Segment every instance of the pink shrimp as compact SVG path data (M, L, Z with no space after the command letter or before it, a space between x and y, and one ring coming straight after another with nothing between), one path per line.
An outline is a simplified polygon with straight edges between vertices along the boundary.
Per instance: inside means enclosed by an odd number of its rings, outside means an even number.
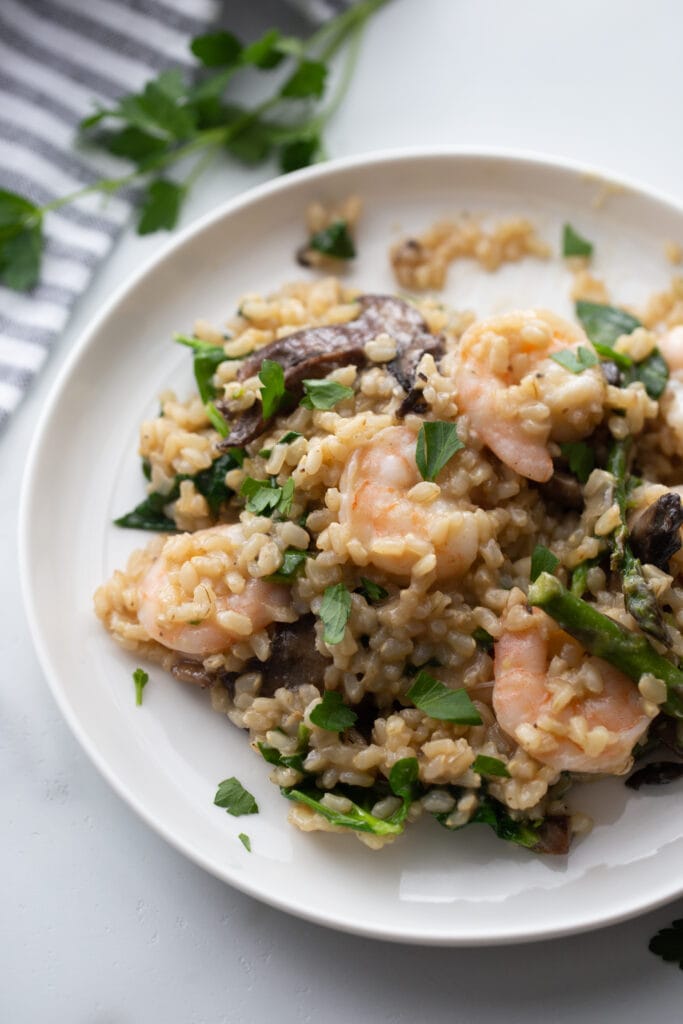
M216 526L190 534L169 537L139 585L138 619L151 638L168 648L198 658L226 651L233 645L276 621L290 621L297 616L292 612L290 588L243 575L237 566L236 556L246 540L242 524Z
M495 647L493 705L500 727L535 759L560 771L621 774L628 770L632 762L632 750L646 732L656 710L642 698L637 686L628 678L603 660L587 656L581 647L538 608L527 613L533 617L527 628L517 631L505 628ZM517 616L525 613L518 607L511 611Z
M581 345L590 350L587 338L580 328L545 310L513 311L475 323L464 334L455 355L454 372L459 405L469 416L472 426L483 442L507 465L519 474L535 481L547 481L553 474L552 460L547 448L548 440L572 441L589 434L602 417L605 383L598 366L590 367L576 374L549 358L560 351L575 352Z

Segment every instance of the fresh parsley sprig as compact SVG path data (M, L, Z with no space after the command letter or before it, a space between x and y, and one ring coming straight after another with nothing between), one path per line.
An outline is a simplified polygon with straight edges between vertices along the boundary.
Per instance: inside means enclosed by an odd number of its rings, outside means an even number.
M130 185L142 188L137 230L141 235L174 228L187 193L212 157L221 152L241 161L255 165L275 156L283 174L324 158L323 131L343 99L353 74L362 32L368 20L388 0L362 0L327 22L307 39L283 36L276 28L246 46L231 32L219 31L196 37L190 45L198 65L188 77L179 69L166 70L147 83L141 91L124 96L115 106L98 109L81 123L82 140L127 162L133 167L118 177L104 178L41 206L16 193L0 189L0 282L13 289L28 292L39 280L44 241L44 216L93 193L113 194ZM248 69L266 72L285 69L271 96L250 108L237 105L229 96L233 79ZM315 109L325 94L331 59L344 48L348 56L335 90L325 106ZM185 178L178 180L168 174L182 160Z

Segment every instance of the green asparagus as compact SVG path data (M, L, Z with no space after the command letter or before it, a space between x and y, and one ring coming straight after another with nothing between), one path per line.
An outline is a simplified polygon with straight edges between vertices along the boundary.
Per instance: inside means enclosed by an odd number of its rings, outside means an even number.
M629 476L628 468L632 437L615 441L608 456L607 469L613 475L615 482L615 497L620 513L620 524L612 535L612 547L611 568L621 574L626 608L643 630L664 644L668 643L669 639L659 606L643 574L641 562L634 555L628 539L627 514L627 492Z

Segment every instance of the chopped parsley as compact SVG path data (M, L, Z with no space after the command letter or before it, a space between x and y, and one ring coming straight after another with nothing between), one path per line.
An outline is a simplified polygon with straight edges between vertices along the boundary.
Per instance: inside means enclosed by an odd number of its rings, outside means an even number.
M310 720L319 727L328 731L340 733L353 726L357 719L357 714L344 704L341 694L336 691L325 691L322 701L310 713Z
M669 962L678 963L679 968L683 969L683 918L673 921L669 927L661 930L650 940L648 948L654 954Z
M324 591L319 614L324 626L323 638L326 644L331 645L339 643L343 640L347 623L350 617L352 602L350 593L343 583L328 587Z
M595 456L592 448L584 442L568 442L560 445L562 453L568 461L570 470L577 478L582 483L586 483L595 465Z
M465 689L453 690L433 677L422 669L407 693L407 697L421 710L434 719L453 722L464 725L480 725L482 720Z
M356 257L355 246L347 224L345 220L340 219L333 222L326 227L313 234L309 240L308 247L330 258L341 260L350 260Z
M576 305L576 314L584 329L590 341L596 345L606 346L610 351L620 336L629 334L642 325L640 321L629 313L617 307L581 300L577 300Z
M302 381L305 395L300 404L307 409L330 410L340 402L353 396L354 392L352 388L329 380L322 380L311 379Z
M420 428L417 439L415 458L417 466L424 480L435 481L437 476L454 455L465 446L458 436L457 424L452 422L438 421L426 421Z
M548 549L541 545L537 545L532 553L530 575L531 582L535 581L541 573L546 572L553 574L559 565L559 559Z
M369 602L378 602L388 597L388 591L377 583L365 577L361 577L361 585L360 590Z
M252 794L247 791L234 776L221 782L218 787L214 800L214 804L224 809L230 814L237 817L257 813L259 809L256 801Z
M193 350L193 369L198 391L201 399L204 404L211 402L217 395L217 390L213 384L212 379L217 367L228 359L222 346L217 346L183 334L175 334L174 341Z
M576 374L582 373L585 370L598 364L599 360L596 354L592 351L584 346L579 346L576 352L566 349L560 351L552 354L550 358L570 372Z
M260 394L264 421L270 419L277 411L286 393L284 373L281 365L274 360L264 359L259 372L258 378L262 385Z
M293 548L287 548L283 554L283 559L280 568L266 578L269 582L284 583L292 583L296 577L300 575L306 560L309 556L309 552Z
M499 759L485 755L478 755L471 766L474 772L480 774L504 778L509 778L510 774L504 762Z
M248 476L243 482L240 489L240 494L247 498L245 509L257 515L271 515L277 511L284 519L290 512L294 491L294 480L290 477L282 487L269 480L258 480Z
M563 226L562 249L562 253L564 258L577 256L586 257L590 257L593 252L593 244L584 238L568 223Z
M239 840L248 852L251 852L251 843L250 838L246 833L241 833L237 836Z
M135 702L137 706L141 706L143 702L143 691L149 680L148 673L139 667L133 671L132 676L134 682L136 698Z

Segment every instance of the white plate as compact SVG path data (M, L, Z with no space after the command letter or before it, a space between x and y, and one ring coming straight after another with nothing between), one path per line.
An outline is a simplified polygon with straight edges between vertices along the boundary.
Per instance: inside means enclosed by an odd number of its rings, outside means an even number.
M80 742L113 786L147 822L192 859L236 887L275 906L329 926L392 940L454 945L512 942L565 934L622 919L679 895L683 890L683 805L679 787L633 794L617 779L579 788L574 803L595 817L595 830L564 858L540 858L498 840L482 826L451 835L427 818L382 853L372 853L351 837L300 833L285 823L289 806L267 780L267 766L251 753L244 735L211 710L206 695L174 683L152 668L142 709L134 706L131 672L137 661L119 650L93 617L91 593L147 536L111 527L112 518L141 499L143 487L136 450L138 422L156 409L156 394L171 383L188 392L192 385L188 354L168 341L175 330L190 330L197 315L220 323L246 290L268 291L301 274L292 257L303 236L303 213L310 199L335 200L357 192L366 205L359 233L359 256L350 280L370 291L392 290L386 244L400 233L425 228L434 218L461 211L530 215L555 248L565 220L597 244L596 273L605 274L615 301L639 301L671 276L662 252L665 239L683 240L683 212L672 203L628 186L598 209L591 204L601 185L582 170L537 159L450 152L384 154L329 163L271 183L229 204L178 237L164 253L120 291L78 344L60 377L35 438L24 486L21 547L26 602L39 655L58 703ZM570 314L569 277L561 263L526 260L489 276L467 262L452 266L444 299L482 314L533 304ZM233 774L257 797L262 813L237 820L211 804L218 781ZM250 834L253 853L247 853L236 838L241 830Z

